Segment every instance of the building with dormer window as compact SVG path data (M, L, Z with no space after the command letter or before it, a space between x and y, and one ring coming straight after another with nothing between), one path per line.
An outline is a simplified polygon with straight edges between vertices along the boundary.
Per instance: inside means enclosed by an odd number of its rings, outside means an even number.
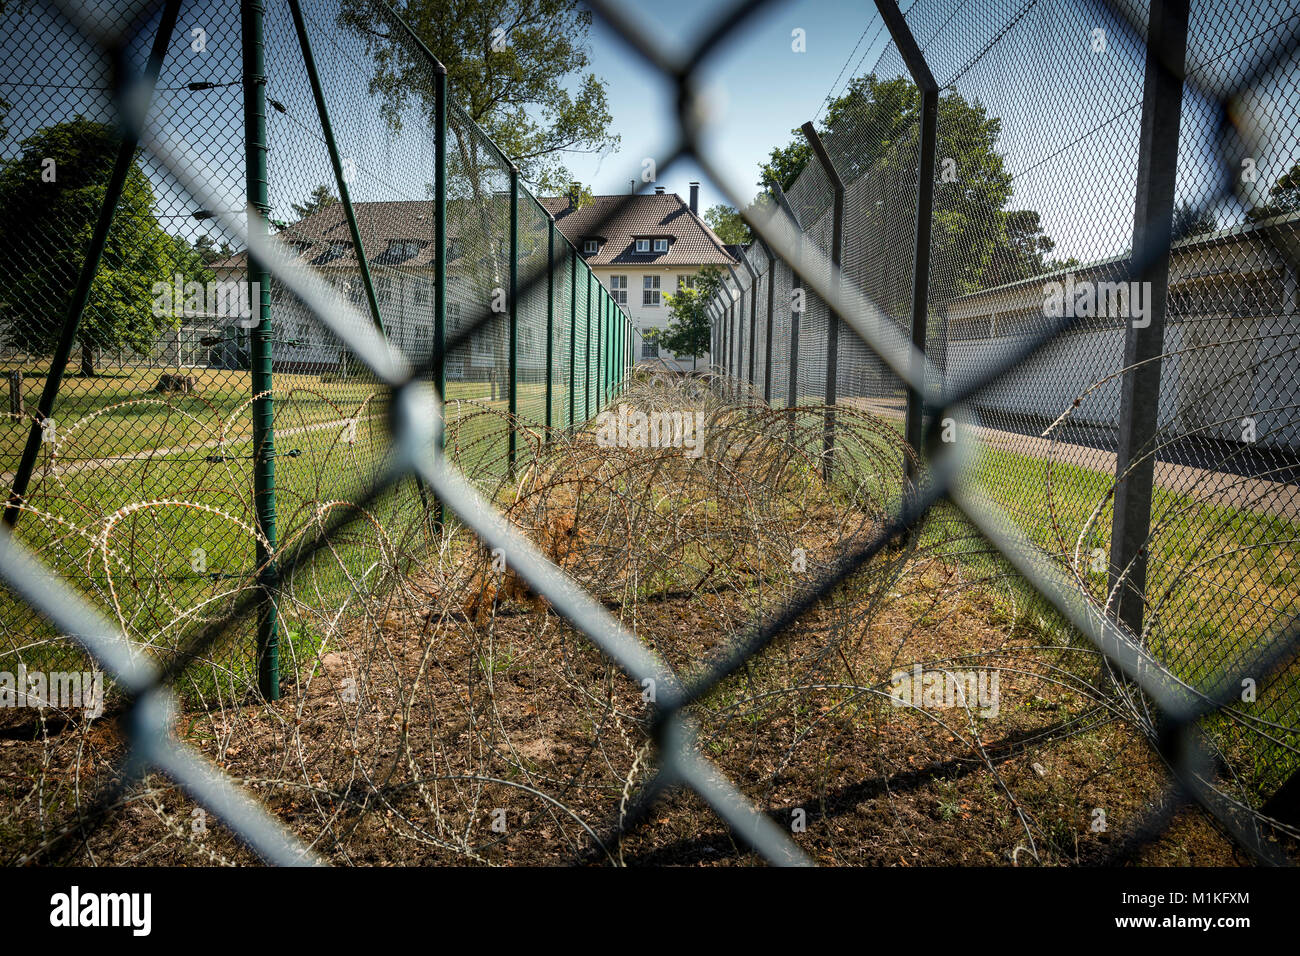
M645 340L643 332L666 327L670 317L666 297L691 284L701 269L711 266L724 270L739 263L698 213L698 183L691 183L690 203L659 188L652 194L595 196L592 203L578 207L567 197L546 198L540 202L555 218L556 226L577 249L619 306L631 317L638 334L634 336L635 360L682 370L708 366L707 353L694 364L690 356L677 356L664 352Z

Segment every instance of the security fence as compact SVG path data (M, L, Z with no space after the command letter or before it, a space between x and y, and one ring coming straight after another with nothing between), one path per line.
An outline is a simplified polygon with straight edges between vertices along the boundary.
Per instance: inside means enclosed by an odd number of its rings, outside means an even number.
M7 10L4 93L10 152L3 169L3 358L11 410L5 432L9 528L115 616L133 644L174 651L196 620L212 619L260 576L266 588L276 587L275 557L313 542L327 516L375 482L392 463L385 436L392 409L382 384L351 347L247 252L245 204L252 204L292 261L332 290L395 349L425 364L454 342L432 383L445 398L448 449L472 479L489 483L509 470L528 436L576 426L594 414L626 366L626 319L503 155L445 91L446 73L384 4L307 0L302 3L129 5L111 15L20 2ZM281 641L300 644L309 628L290 600L265 604L257 628L258 654L249 634L231 642L228 665L240 673L259 660L263 689L275 697ZM206 186L199 196L159 157L130 138L119 147L119 81L138 74L149 106L139 142L172 142ZM406 483L368 511L390 540L428 544L433 503L421 483ZM0 654L54 667L73 664L72 645L7 603ZM380 539L362 534L336 542L306 613L372 574ZM127 43L117 63L95 50L94 37ZM401 91L374 87L388 67L404 70ZM500 320L474 324L486 304Z
M1172 787L1203 805L1252 855L1279 860L1259 816L1216 788L1219 751L1205 744L1227 716L1294 754L1293 718L1236 708L1241 676L1257 676L1263 692L1294 686L1292 599L1283 581L1251 618L1221 602L1201 634L1238 627L1197 681L1180 672L1160 625L1201 577L1236 595L1226 572L1205 574L1206 557L1235 569L1249 548L1293 540L1285 511L1260 525L1259 543L1202 545L1207 513L1224 536L1247 525L1241 482L1219 488L1214 512L1187 510L1195 486L1164 502L1164 463L1212 478L1294 434L1287 398L1252 402L1254 452L1189 462L1162 458L1159 367L1172 364L1168 322L1157 304L1145 325L1033 313L1019 298L1063 270L1109 266L1155 286L1166 282L1161 264L1191 241L1203 264L1194 271L1211 291L1233 281L1212 270L1248 229L1215 231L1206 245L1172 235L1168 151L1187 3L1157 1L1147 15L1127 8L1030 3L990 12L984 5L917 3L905 20L888 0L878 3L916 90L889 136L869 114L816 138L813 159L785 194L747 212L757 236L715 309L718 392L751 393L824 423L805 431L832 482L847 447L836 409L862 406L904 434L893 511L853 541L794 598L746 623L694 675L685 679L497 512L491 489L537 443L598 413L629 368L627 321L521 186L508 161L448 99L438 62L383 3L71 4L6 12L21 19L1 90L10 130L28 146L4 166L10 368L34 374L43 396L15 413L10 526L0 539L10 653L87 650L112 675L127 707L127 782L158 769L216 814L266 861L315 859L282 822L174 736L172 692L195 662L256 634L262 696L273 698L277 668L312 650L308 612L320 613L338 584L351 596L403 536L437 547L450 522L460 521L636 685L649 689L654 770L592 845L606 851L673 789L690 789L773 863L808 859L700 750L689 712L822 601L894 546L957 514L1102 656L1172 772ZM1188 44L1184 113L1201 108L1215 121L1208 145L1225 140L1273 181L1272 138L1244 121L1253 95L1290 96L1296 41L1283 13L1197 12ZM761 3L742 4L726 13L683 60L656 46L609 3L590 5L664 74L677 78L683 142L660 171L696 148L695 74ZM1091 209L1068 265L1048 264L1039 233L1064 227L1006 211L1011 186L1054 164L1067 173L1043 192L1061 210ZM1033 124L1054 106L1113 96L1103 138L1128 131L1131 151L1043 143ZM1177 421L1187 436L1214 425L1223 401L1200 386L1226 347L1221 331L1184 348L1177 365L1201 403ZM1253 254L1264 289L1296 266L1288 227L1268 216ZM1077 28L1101 29L1115 57L1100 84L1052 46L1080 42ZM1126 522L1095 583L1080 561L1102 539L1117 474ZM1286 354L1295 287L1242 371ZM1035 365L1052 355L1081 385L1078 405L1109 400L1115 409L1076 417L1051 388L1073 382ZM34 210L35 184L52 165L74 182L60 210ZM1061 349L1072 337L1109 335L1108 380L1075 366L1079 351L1095 359L1096 345ZM1240 187L1239 177L1208 178L1189 201L1193 219ZM113 805L122 785L78 811L67 840L85 839ZM171 305L162 314L123 304L171 275ZM1126 253L1097 224L1131 211L1139 226ZM1152 530L1174 529L1171 543L1131 523L1144 514L1142 486L1157 504ZM257 282L256 295L232 308L228 288L207 282ZM1129 189L1097 189L1101 169L1127 169ZM990 192L979 199L962 161L981 161ZM1185 564L1154 601L1165 553ZM1058 500L1061 485L1094 489L1093 497ZM413 835L445 847L442 825ZM154 250L142 275L131 254Z
M1249 8L1223 3L1090 6L1039 2L979 8L917 2L903 19L881 4L892 39L877 61L830 95L822 127L804 126L809 159L798 176L748 208L759 237L714 303L714 365L758 402L825 409L825 467L835 462L834 407L852 406L890 420L919 452L923 441L971 443L973 461L962 483L1001 507L1007 526L1023 534L1175 681L1211 698L1248 680L1251 707L1229 708L1206 726L1222 753L1253 749L1263 766L1237 768L1267 798L1296 772L1300 692L1294 665L1269 676L1270 692L1256 702L1254 659L1300 611L1290 576L1300 512L1300 383L1293 371L1299 339L1297 157L1285 144L1300 121L1294 6ZM852 332L871 322L912 341L925 355L925 382L910 381L875 343ZM767 231L782 232L801 257L771 256ZM842 281L856 293L837 308L824 290ZM950 409L959 394L972 416L965 424Z

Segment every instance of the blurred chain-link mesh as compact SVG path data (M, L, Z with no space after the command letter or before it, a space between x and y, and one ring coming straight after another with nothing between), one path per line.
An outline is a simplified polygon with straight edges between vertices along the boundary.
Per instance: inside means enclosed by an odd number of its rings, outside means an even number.
M1144 5L1043 2L964 5L917 0L905 19L939 87L926 346L931 388L952 394L991 374L992 380L969 398L979 450L967 480L1102 605L1109 605L1107 578L1119 433L1126 316L1082 315L1027 357L1021 350L1055 326L1045 302L1052 285L1128 282L1132 246L1148 10ZM1143 633L1136 637L1178 680L1210 695L1222 690L1299 610L1293 572L1300 503L1295 360L1297 340L1296 105L1299 101L1295 6L1191 3L1156 441L1141 456L1155 459ZM903 336L910 332L921 99L898 47L891 41L873 64L835 91L820 136L845 187L843 274ZM1205 724L1217 754L1249 786L1256 808L1295 773L1300 691L1293 664L1249 707L1227 706ZM840 334L837 401L866 408L902 427L907 392L899 377L854 335ZM809 294L797 337L798 369L774 362L771 401L816 404L825 394L827 311L823 299ZM815 157L786 191L799 236L829 262L833 188ZM783 357L792 347L790 300L778 294L770 350ZM952 550L970 563L975 547L964 540ZM944 508L935 510L930 527L955 520ZM1260 134L1254 151L1245 150L1243 129ZM749 378L727 353L726 374Z
M978 416L975 461L941 455L901 508L800 597L805 608L911 527L959 520L943 507L921 520L946 490L1004 558L1133 681L1177 735L1210 712L1217 749L1231 755L1232 734L1268 726L1279 751L1256 775L1293 771L1296 697L1270 696L1266 717L1240 715L1217 694L1222 677L1293 616L1294 377L1284 374L1295 334L1294 210L1233 206L1216 165L1220 136L1215 83L1239 97L1243 71L1261 109L1293 111L1294 39L1278 46L1285 12L1246 13L1225 3L1193 14L1186 164L1179 163L1188 227L1176 229L1146 627L1131 636L1100 612L1106 573L1090 578L1079 555L1103 548L1112 479L1123 328L1079 322L1022 361L1004 368L1015 345L1054 331L1042 318L1044 283L1068 269L1091 276L1127 275L1144 45L1124 22L1143 13L1036 2L1001 7L916 3L908 18L941 88L927 364L918 375L938 393L963 396ZM523 187L511 209L510 164L453 101L447 106L446 250L433 249L434 63L400 28L385 4L310 0L302 8L363 246L362 258L343 216L332 166L286 3L266 6L269 224L281 255L261 254L274 268L271 308L280 561L294 567L280 604L291 667L333 599L365 587L395 537L423 540L435 498L493 547L509 548L518 573L630 677L659 682L654 732L661 753L644 803L668 786L690 786L769 860L800 862L794 845L693 749L684 709L732 674L781 630L785 609L687 684L475 497L509 471L510 436L540 423L577 424L599 411L609 306L580 256L551 252L552 365L546 365L548 225ZM71 636L108 664L132 694L139 760L169 772L271 860L302 858L300 849L165 732L165 717L151 709L160 675L117 649L126 641L165 650L187 644L227 681L249 681L250 611L259 601L247 323L208 307L188 309L185 288L246 271L248 245L256 241L246 213L238 4L183 6L119 214L137 232L109 240L103 274L118 267L126 249L154 251L140 281L174 276L182 307L123 323L111 287L86 310L80 375L69 375L56 403L15 539L6 538L0 568L12 587L4 617L9 655L43 655L48 667L76 652ZM869 114L843 117L825 142L847 190L842 278L830 267L831 203L827 174L812 161L787 193L797 237L769 227L743 263L721 316L726 372L769 391L773 405L819 405L827 391L828 333L840 314L836 395L888 420L901 420L906 374L891 334L907 331L917 154L915 105L899 129ZM136 73L157 27L152 4L125 9L117 19L23 4L0 90L11 141L5 170L38 177L42 159L55 148L111 157L122 86L109 52L122 49ZM33 218L6 195L6 364L22 392L39 389L93 217L97 187L71 189L61 216ZM1111 44L1094 77L1055 53L1105 20ZM447 341L445 356L434 345L430 263L446 254ZM886 94L916 101L892 46L869 82L896 83ZM33 416L13 411L7 455L16 468ZM1191 745L1176 750L1179 781L1190 789L1204 769ZM669 60L602 3L594 5L666 69ZM1280 181L1289 157L1252 157L1264 186ZM1044 115L1089 116L1057 138L1040 135ZM445 403L421 404L416 385L445 374ZM1256 419L1250 448L1231 438L1240 416ZM993 384L964 397L962 382L990 371ZM55 623L36 630L18 595ZM425 419L446 421L446 458ZM1291 71L1260 69L1251 44ZM801 314L791 311L792 290L805 292Z

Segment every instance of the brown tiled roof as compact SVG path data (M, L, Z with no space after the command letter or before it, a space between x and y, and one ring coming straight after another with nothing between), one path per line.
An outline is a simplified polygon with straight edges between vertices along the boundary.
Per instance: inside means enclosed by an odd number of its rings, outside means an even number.
M651 194L632 196L598 196L582 209L572 210L566 197L542 198L541 205L555 216L557 229L581 251L583 238L595 237L596 224L623 200L631 200L598 230L602 242L596 254L583 257L590 265L635 264L687 266L739 264L712 229L676 194ZM435 260L433 241L433 200L354 202L362 243L371 263L428 269ZM342 205L337 202L289 225L277 235L285 241L311 242L305 261L321 268L358 266ZM509 202L495 197L482 204L448 201L448 239L467 237L462 252L484 253L490 245L488 232L504 242L508 228ZM635 253L635 238L669 238L667 253ZM209 265L215 270L243 268L246 258L242 251ZM389 253L391 240L417 241L420 245L415 255ZM330 247L335 242L345 243L339 256L331 253ZM483 215L498 222L481 223Z
M601 243L596 253L583 257L591 265L647 264L652 265L734 265L738 262L728 253L717 235L677 194L654 194L595 196L593 202L574 210L566 197L541 198L540 202L555 218L557 228L581 251L584 239L599 239ZM668 252L635 253L635 238L669 238ZM608 222L598 225L605 216L611 216Z
M372 264L427 268L434 263L434 200L353 202L359 232L369 260ZM358 266L342 204L336 202L300 220L289 224L277 236L287 242L301 241L313 243L305 252L307 263L320 267ZM504 241L506 237L509 209L508 200L494 198L479 206L479 214L493 220L486 229L482 223L465 222L473 213L472 204L453 200L448 202L448 240L456 241L461 233L478 238L471 245L489 247L489 231ZM209 265L215 269L240 268L246 263L243 251ZM394 240L419 243L419 249L411 256L404 250L393 252L390 243ZM331 255L330 246L337 241L346 244L341 255Z

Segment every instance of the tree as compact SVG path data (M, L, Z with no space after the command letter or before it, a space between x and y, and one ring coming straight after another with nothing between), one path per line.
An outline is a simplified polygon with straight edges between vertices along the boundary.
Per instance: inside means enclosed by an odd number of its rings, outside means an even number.
M327 186L322 184L317 186L309 193L308 198L301 204L292 202L291 207L299 220L305 219L317 212L338 203L339 199L331 192Z
M1218 219L1208 210L1195 210L1188 201L1183 201L1174 207L1171 235L1172 242L1214 232L1219 229Z
M1002 121L988 114L984 106L948 89L939 98L936 182L933 201L931 288L938 297L957 296L979 288L1027 278L1048 268L1044 257L1056 244L1042 229L1037 211L1005 209L1012 195L1012 178L996 148ZM890 313L905 316L910 306L911 265L900 265L897 249L910 243L915 231L916 164L919 147L920 94L912 82L903 77L887 80L868 75L852 79L847 90L829 106L818 131L845 184L852 184L856 201L854 235L862 237L863 288ZM760 169L760 186L791 188L813 156L801 131L794 130L795 139L774 151Z
M666 328L646 331L646 338L679 356L690 355L695 368L697 358L708 349L710 338L710 320L707 307L723 282L722 273L717 268L707 267L697 273L693 287L682 288L675 294L666 294L664 298L669 309L670 321Z
M724 204L717 204L706 210L703 218L724 243L745 245L751 242L753 238L751 231L741 215L734 207Z
M1015 282L1040 274L1048 267L1045 256L1055 248L1055 242L1042 230L1039 213L1031 210L1013 210L1000 213L1004 240L996 245L991 252L989 262L982 274L984 285L993 286Z
M868 169L912 128L914 138L919 115L919 97L915 85L905 78L882 81L872 74L851 80L846 91L829 106L818 132L830 155L835 159L837 171L845 182L852 182ZM772 150L768 163L761 168L760 186L769 188L773 182L779 182L783 190L790 189L813 155L801 130L793 129L794 140L786 146Z
M559 192L568 186L572 177L561 161L565 153L607 153L616 147L621 138L609 132L611 121L604 81L585 71L591 63L586 44L592 15L574 0L407 0L398 12L447 68L449 94L470 119L519 167L521 177L537 190ZM391 27L376 21L371 5L345 0L341 22L361 35L376 65L369 87L383 96L383 112L393 129L400 129L403 111L412 97L418 97L431 115L434 103L427 62L407 45L389 41ZM480 164L493 162L468 126L453 115L449 126L472 176Z
M209 265L215 261L228 258L234 254L234 250L227 241L223 241L219 247L209 234L203 234L194 243L193 250L204 265Z
M22 140L20 154L0 167L0 206L9 222L28 226L0 232L0 302L9 320L4 332L7 344L24 351L49 352L56 342L105 197L120 139L115 127L78 116L71 121L47 127ZM177 320L154 309L154 283L172 283L178 273L184 281L206 281L211 278L198 254L185 240L165 233L154 213L154 190L137 162L130 169L78 329L82 374L94 375L94 347L149 349L165 327L174 327Z
M1248 211L1247 216L1248 220L1255 221L1300 211L1300 161L1283 174L1269 190L1269 201Z

